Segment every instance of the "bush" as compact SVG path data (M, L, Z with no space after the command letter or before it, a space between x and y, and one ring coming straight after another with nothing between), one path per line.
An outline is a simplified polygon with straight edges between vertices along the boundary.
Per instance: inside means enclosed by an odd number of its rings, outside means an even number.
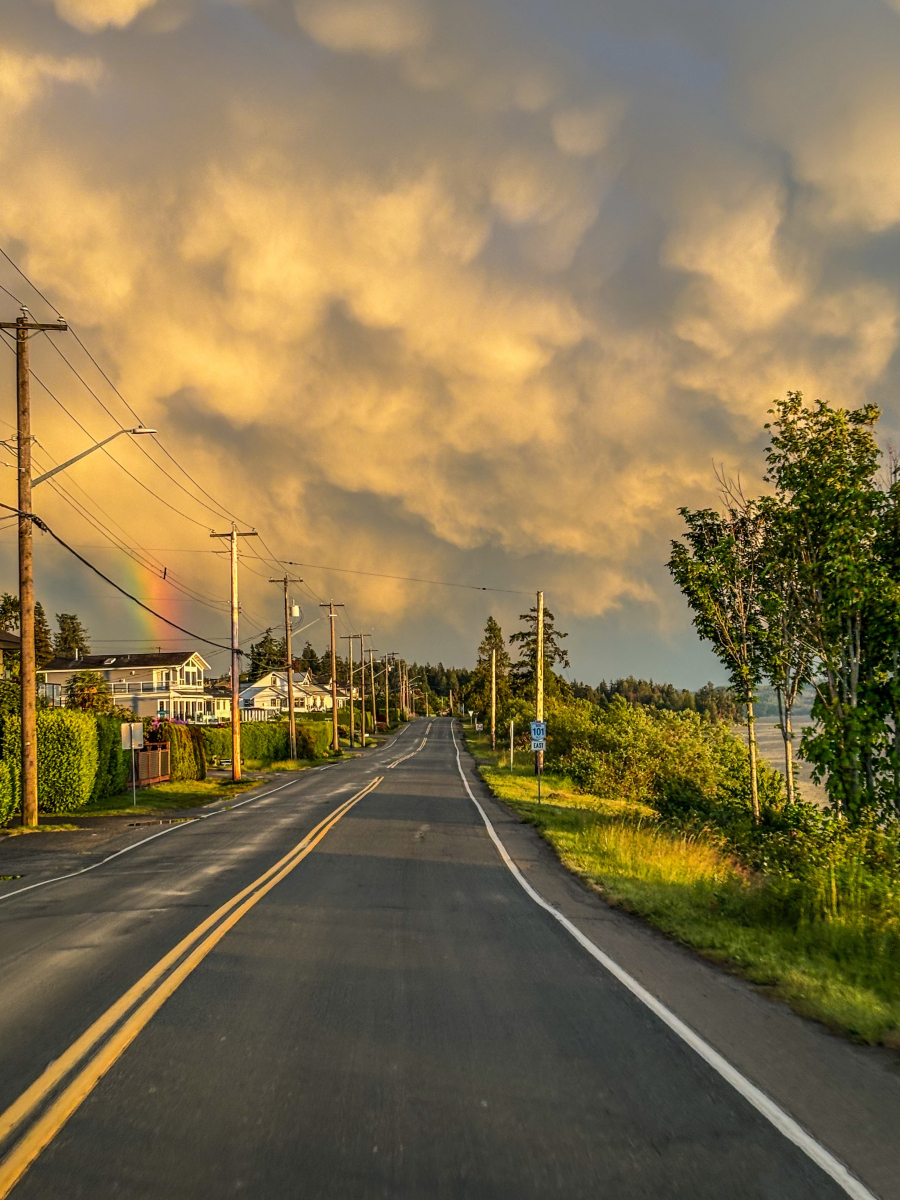
M249 722L241 724L241 743L242 759L258 761L264 764L287 760L290 755L289 727L286 721L273 722ZM298 758L312 759L325 756L331 743L331 724L322 722L308 723L296 724ZM224 727L196 726L208 758L232 758L231 727Z
M124 720L119 716L96 716L98 740L98 765L90 800L93 803L109 796L117 795L125 790L128 783L131 753L121 748L121 726Z
M93 715L66 709L46 709L37 712L38 774L38 808L46 812L65 812L75 810L85 805L91 797L98 766L98 739L96 719ZM20 806L20 716L8 715L3 720L3 748L4 760L11 777L15 809Z
M15 799L12 774L5 762L0 761L0 824L6 823L13 814L15 807Z
M206 777L206 759L203 748L202 740L192 734L190 727L178 723L153 719L145 730L145 739L152 743L168 743L170 754L170 778L171 782L200 780Z

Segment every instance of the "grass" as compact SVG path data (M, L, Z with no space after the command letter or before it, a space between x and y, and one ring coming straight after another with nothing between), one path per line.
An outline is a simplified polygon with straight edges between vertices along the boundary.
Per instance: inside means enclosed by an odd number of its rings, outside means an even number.
M200 781L184 781L164 783L138 789L136 807L132 803L132 795L130 791L106 798L77 810L77 816L152 815L156 813L196 807L213 803L222 799L228 799L259 784L259 779L244 780L236 784L229 780L222 781L207 779Z
M481 774L493 793L539 831L566 867L612 903L645 918L664 933L782 997L799 1012L859 1041L900 1047L900 897L894 897L893 906L873 913L861 900L825 917L797 919L795 909L780 903L779 881L754 875L737 865L708 836L684 834L662 824L652 808L578 793L565 776L544 774L542 804L537 803L537 784L529 761L509 770L508 755L491 754L486 737L466 732Z

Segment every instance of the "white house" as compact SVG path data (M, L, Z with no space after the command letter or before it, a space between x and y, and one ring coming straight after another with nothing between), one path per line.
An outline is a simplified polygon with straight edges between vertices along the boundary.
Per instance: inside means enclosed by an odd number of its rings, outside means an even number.
M65 685L74 674L88 669L104 676L109 683L116 706L131 709L140 717L156 716L200 723L231 720L230 694L220 688L212 688L205 684L204 675L211 668L198 652L180 651L161 653L90 655L73 658L55 658L38 673L44 678L43 692L52 705L60 706L65 703Z
M242 719L263 719L288 711L287 670L268 672L239 693L239 703ZM324 687L316 683L309 671L293 672L294 712L308 712L331 711L332 707L331 687ZM339 694L339 708L342 702L342 694L346 702L346 694L342 688Z

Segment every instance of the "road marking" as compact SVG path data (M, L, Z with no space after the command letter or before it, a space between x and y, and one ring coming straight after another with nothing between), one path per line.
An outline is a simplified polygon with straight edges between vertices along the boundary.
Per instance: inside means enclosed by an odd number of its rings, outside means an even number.
M230 804L224 808L192 818L185 819L179 823L140 840L118 851L95 863L70 873L38 882L0 895L0 903L12 897L34 889L75 877L95 869L157 838L184 828L192 824L238 809L251 802L263 799L301 780L292 779L276 788L258 795L252 796L238 803Z
M529 897L558 921L587 952L659 1018L778 1130L805 1154L853 1200L879 1200L836 1156L823 1146L776 1102L748 1079L723 1056L595 944L565 916L538 893L521 873L502 843L485 811L473 793L462 767L459 746L451 725L458 771L464 785L504 863Z
M233 926L303 860L352 807L379 785L384 776L378 776L329 815L274 865L218 909L168 953L82 1034L0 1117L0 1138L7 1138L146 992L151 992L89 1060L59 1096L15 1144L0 1165L0 1200L6 1197L32 1163L164 1003ZM195 942L200 942L170 974L164 974Z
M418 747L414 750L390 764L386 769L393 769L401 763L412 757L424 748L427 740L427 735L422 740Z

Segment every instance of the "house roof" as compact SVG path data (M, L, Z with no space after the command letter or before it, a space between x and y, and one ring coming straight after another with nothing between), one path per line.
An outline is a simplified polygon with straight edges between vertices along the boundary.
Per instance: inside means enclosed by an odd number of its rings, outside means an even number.
M179 651L175 652L124 654L85 655L78 658L68 658L56 657L40 669L45 672L75 672L85 670L100 670L106 668L122 669L179 667L185 664L196 655L204 666L209 667L196 651Z
M20 650L21 642L19 635L6 631L0 631L0 651L5 650Z

